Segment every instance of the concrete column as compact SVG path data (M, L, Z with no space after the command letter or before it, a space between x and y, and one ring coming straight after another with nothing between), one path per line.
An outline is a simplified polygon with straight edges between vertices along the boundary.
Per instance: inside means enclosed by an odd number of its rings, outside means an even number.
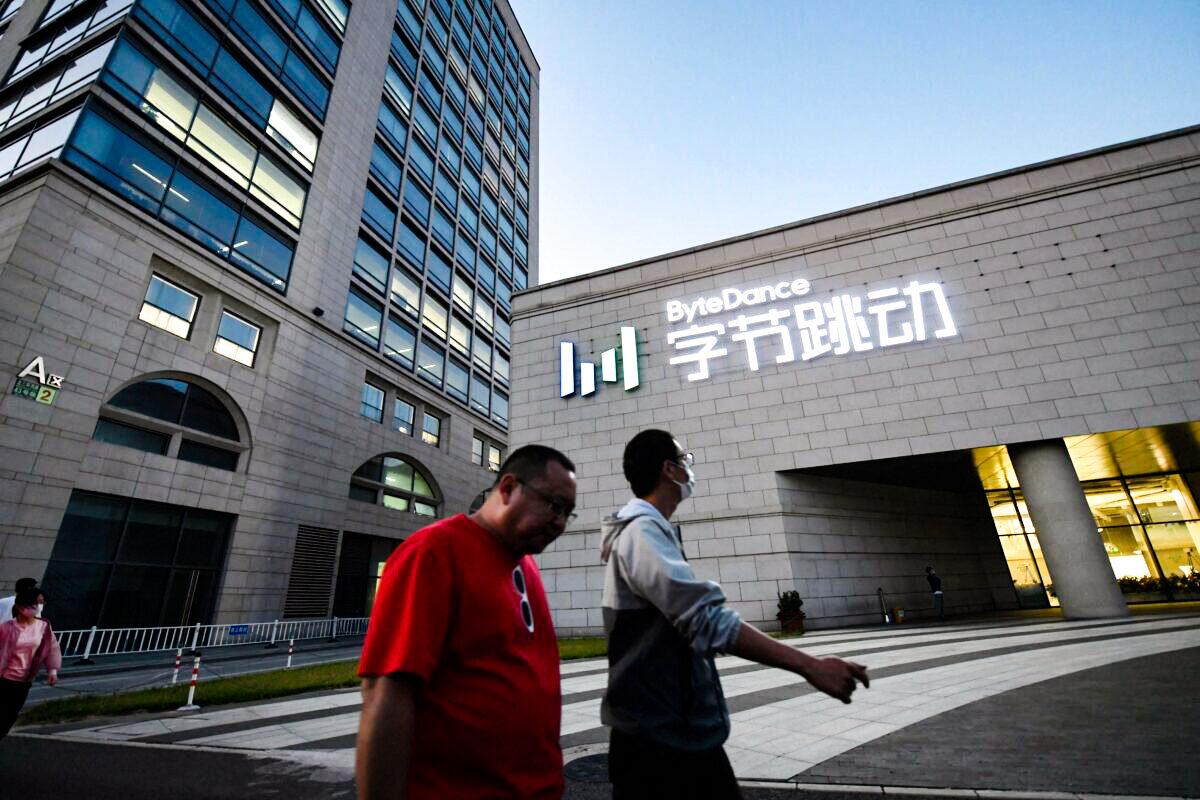
M1128 616L1128 611L1065 444L1061 439L1009 444L1007 448L1051 574L1053 585L1066 619L1112 618Z

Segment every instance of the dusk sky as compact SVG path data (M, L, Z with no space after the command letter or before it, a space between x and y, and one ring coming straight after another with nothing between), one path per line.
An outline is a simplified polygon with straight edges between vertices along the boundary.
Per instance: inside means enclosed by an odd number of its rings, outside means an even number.
M827 4L776 1L510 0L541 66L540 259L543 283L968 178L1200 123L1200 2L863 2Z

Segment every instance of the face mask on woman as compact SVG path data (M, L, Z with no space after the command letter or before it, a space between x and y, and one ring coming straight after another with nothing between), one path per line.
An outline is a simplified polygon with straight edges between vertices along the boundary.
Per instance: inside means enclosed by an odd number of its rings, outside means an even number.
M44 603L39 603L36 607L36 618L42 618L44 607Z

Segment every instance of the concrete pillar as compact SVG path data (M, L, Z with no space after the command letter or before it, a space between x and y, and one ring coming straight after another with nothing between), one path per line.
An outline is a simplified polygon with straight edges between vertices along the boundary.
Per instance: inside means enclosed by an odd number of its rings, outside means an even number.
M1068 619L1109 618L1124 617L1129 613L1065 445L1061 439L1007 445L1007 449L1039 539L1064 616Z

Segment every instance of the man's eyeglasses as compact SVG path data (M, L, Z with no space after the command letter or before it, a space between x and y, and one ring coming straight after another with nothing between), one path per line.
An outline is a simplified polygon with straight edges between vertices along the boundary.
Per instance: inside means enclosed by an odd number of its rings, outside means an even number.
M544 502L555 517L562 517L568 524L578 516L573 512L574 506L564 503L561 499L550 496L523 480L517 480L521 485L536 495Z
M694 466L695 461L693 453L689 452L685 453L679 454L675 457L675 462L680 465L686 467L690 467Z
M529 599L523 571L521 566L517 565L512 574L513 584L515 589L520 596L520 610L523 622L525 626L531 634L534 630L534 617Z

